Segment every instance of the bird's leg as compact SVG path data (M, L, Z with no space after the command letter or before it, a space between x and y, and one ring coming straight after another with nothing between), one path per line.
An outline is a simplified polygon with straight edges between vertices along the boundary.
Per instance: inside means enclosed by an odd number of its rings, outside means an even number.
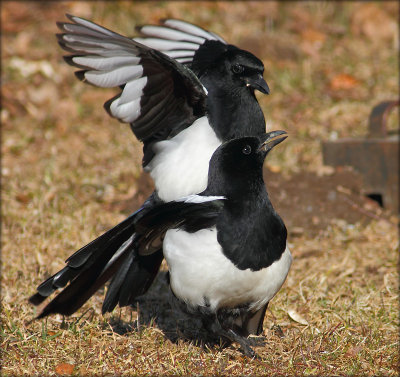
M249 357L253 358L257 357L257 355L253 349L251 348L249 340L245 337L239 334L232 329L226 329L226 330L221 328L221 335L222 335L232 341L234 341L238 343L241 347L245 355Z
M234 342L238 343L241 347L245 355L252 358L257 357L257 355L251 347L250 341L247 338L246 334L244 334L241 328L236 325L232 323L228 326L223 326L220 321L217 315L213 324L213 331L221 337L230 341L230 342Z
M224 348L229 346L233 342L238 343L241 347L245 355L252 358L257 357L256 353L254 351L251 347L251 343L247 337L248 334L243 331L239 326L234 323L236 316L232 315L227 315L222 310L218 313L212 312L207 310L204 306L201 315L202 313L202 320L204 328L209 332L215 334L223 340L222 347Z
M214 334L212 335L218 337L221 341L219 345L223 348L229 347L232 343L232 340L229 338L221 335L221 327L215 315L210 315L206 317L204 316L203 315L202 322L203 326L206 331L210 334ZM216 339L212 339L211 344L217 345Z

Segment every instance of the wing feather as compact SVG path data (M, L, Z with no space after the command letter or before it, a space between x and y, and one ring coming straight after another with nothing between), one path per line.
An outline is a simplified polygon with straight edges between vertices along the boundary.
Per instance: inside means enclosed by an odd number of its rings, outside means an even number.
M176 59L179 63L191 66L196 52L208 41L218 42L224 45L228 44L225 40L216 34L208 31L197 26L181 20L171 19L163 20L163 25L159 26L149 25L145 25L138 28L143 37L139 38L135 38L135 40L147 46L161 51L171 58Z
M73 53L65 58L68 63L81 69L75 73L81 80L100 87L120 87L121 93L105 103L106 110L114 117L123 122L130 123L131 127L137 138L145 142L150 139L153 143L156 135L160 135L164 138L191 124L194 120L205 115L205 104L206 94L203 87L195 75L188 69L176 61L161 53L122 35L113 32L94 23L75 16L66 15L73 23L57 23L63 33L58 35L59 43L63 49ZM202 38L194 36L190 42L184 42L182 51L176 54L181 59L190 59ZM172 30L167 33L171 37L177 38L184 33ZM167 40L165 45L172 47L182 43ZM157 119L156 123L152 117Z

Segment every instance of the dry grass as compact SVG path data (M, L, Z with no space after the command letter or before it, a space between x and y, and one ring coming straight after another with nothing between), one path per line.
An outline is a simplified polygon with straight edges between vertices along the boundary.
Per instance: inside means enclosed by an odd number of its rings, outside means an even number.
M25 301L44 276L59 269L68 255L122 219L124 215L111 210L110 203L130 197L138 190L137 179L140 173L141 149L126 126L108 118L100 106L112 93L80 84L73 76L72 69L64 64L54 38L55 22L68 12L94 19L122 33L131 34L136 23L154 22L163 17L178 17L204 25L236 44L253 49L266 63L266 78L274 94L261 99L270 126L290 130L291 138L272 157L269 164L287 176L299 170L316 171L323 170L319 142L330 137L359 136L365 134L367 117L372 106L381 100L398 97L397 46L396 3L287 3L279 5L273 2L241 3L142 3L134 5L130 2L98 3L63 2L59 3L7 2L2 5L2 53L3 109L1 113L3 130L2 157L2 305L1 346L4 375L52 375L56 374L101 375L399 375L398 310L398 237L396 219L351 224L338 220L314 238L304 236L290 239L295 261L286 283L271 304L265 320L266 346L256 348L261 360L248 360L233 347L221 351L217 347L207 351L184 339L166 304L158 309L158 318L151 324L147 318L140 330L121 335L111 329L115 321L99 314L103 293L99 292L79 313L63 322L61 316L30 323L36 312ZM137 319L136 310L115 310L114 316L121 317L120 325ZM162 281L151 297L166 297ZM179 336L177 341L171 341L167 331ZM392 126L399 120L393 115Z

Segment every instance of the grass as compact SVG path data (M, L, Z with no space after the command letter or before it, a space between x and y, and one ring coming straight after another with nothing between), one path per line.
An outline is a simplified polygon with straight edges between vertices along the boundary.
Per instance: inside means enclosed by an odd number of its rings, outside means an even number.
M167 304L159 308L156 320L146 319L140 329L119 336L113 324L133 324L139 314L136 310L124 308L104 317L99 313L104 292L98 292L76 315L66 319L56 316L43 321L30 322L37 312L25 301L45 276L58 270L72 252L124 218L123 214L111 209L112 203L129 198L139 190L141 149L127 126L109 118L100 106L114 92L85 86L74 78L71 68L64 63L54 37L56 20L62 20L66 12L90 18L124 34L132 34L136 23L155 22L162 17L176 17L200 24L220 34L237 45L252 49L265 63L267 80L272 90L271 96L260 98L270 128L282 128L290 131L290 139L271 156L269 164L288 176L298 171L320 172L323 168L319 141L333 137L360 137L365 135L369 111L380 100L398 98L397 3L347 3L313 2L308 3L240 2L199 3L179 2L140 3L122 2L63 2L59 3L7 2L2 5L2 131L2 297L1 344L3 375L269 375L399 375L398 252L397 218L350 224L333 218L331 226L312 238L305 234L289 239L295 261L285 285L271 303L264 322L266 346L256 348L261 360L248 360L234 346L221 351L218 347L206 350L180 336L180 323L171 316ZM165 287L160 285L149 297L165 297ZM397 114L392 114L389 124L393 129L398 122ZM342 77L342 87L333 87L333 80ZM22 67L15 58L23 60Z

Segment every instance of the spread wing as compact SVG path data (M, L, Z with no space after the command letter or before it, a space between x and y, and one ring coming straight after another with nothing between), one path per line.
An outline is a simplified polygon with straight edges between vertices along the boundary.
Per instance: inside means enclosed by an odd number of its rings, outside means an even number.
M205 115L205 105L206 93L204 88L195 75L189 69L162 53L129 38L125 37L84 19L70 15L66 15L73 23L57 23L63 33L57 35L59 43L63 49L72 53L64 58L68 63L81 69L75 73L79 79L100 87L120 87L121 92L116 96L105 103L106 110L114 117L123 122L129 123L136 137L144 142L149 141L162 140L179 132L191 124L198 118Z
M195 53L208 41L214 41L226 45L226 41L216 34L184 21L173 19L167 19L162 21L162 25L158 26L152 25L145 25L137 28L144 37L142 38L135 38L134 40L154 49L158 50L181 63L190 66L192 63Z

